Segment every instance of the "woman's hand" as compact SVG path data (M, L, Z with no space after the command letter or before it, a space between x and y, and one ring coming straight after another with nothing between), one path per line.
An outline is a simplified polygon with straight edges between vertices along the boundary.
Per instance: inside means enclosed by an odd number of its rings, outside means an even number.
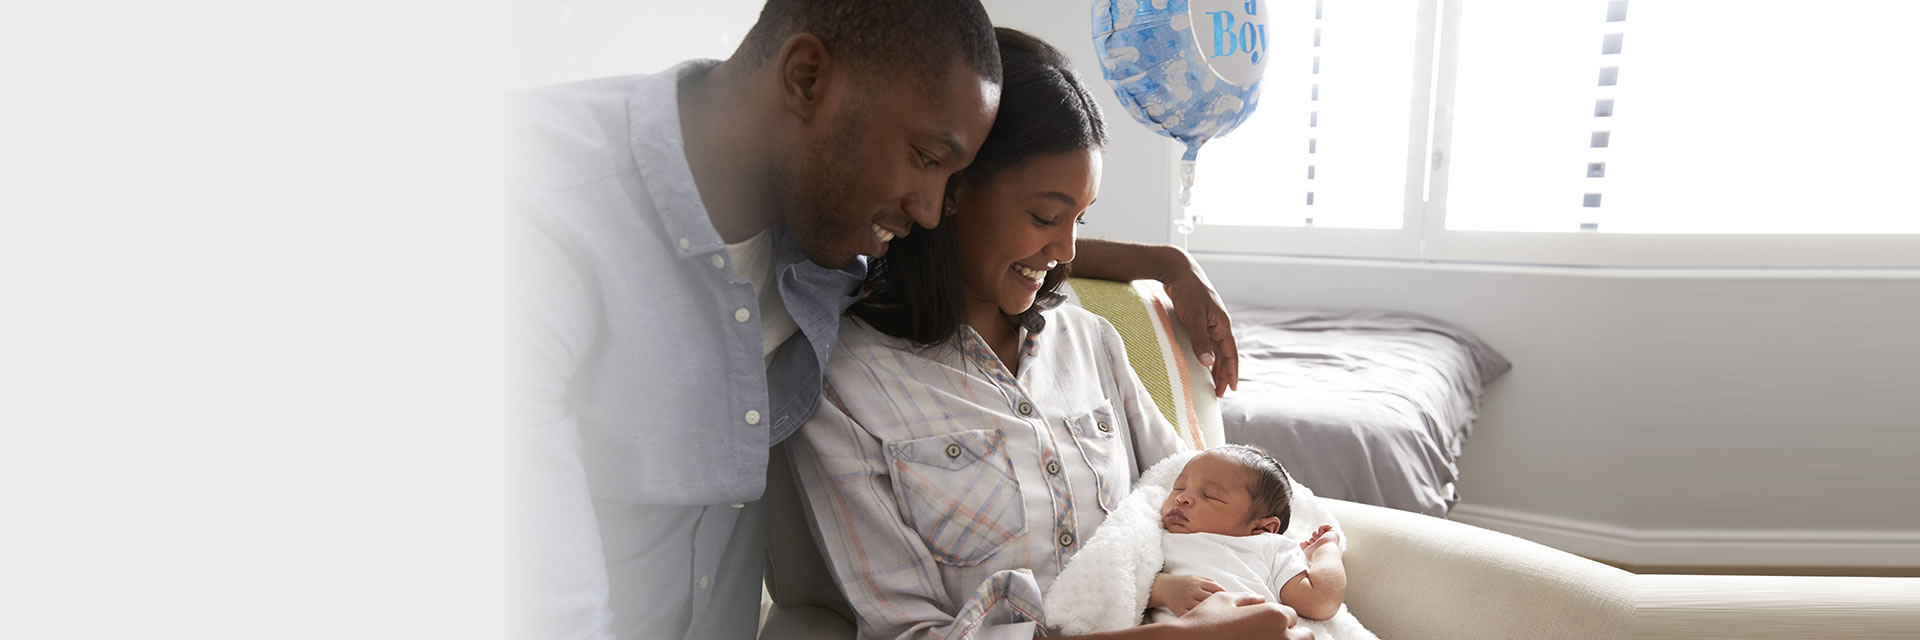
M1170 245L1144 245L1082 237L1076 244L1077 253L1072 263L1074 275L1123 282L1141 279L1152 279L1161 282L1174 306L1176 317L1191 339L1196 355L1203 365L1210 368L1217 396L1238 385L1238 355L1229 317L1222 301L1196 260L1186 250Z
M1211 579L1197 576L1163 574L1156 575L1150 594L1148 605L1152 607L1165 607L1177 616L1182 616L1215 593L1221 592L1223 588Z
M1229 388L1238 388L1238 362L1237 345L1231 329L1231 321L1222 301L1199 265L1189 254L1176 248L1168 247L1178 255L1169 259L1170 266L1161 281L1173 305L1175 313L1192 342L1198 358L1203 365L1210 367L1217 397L1223 396Z

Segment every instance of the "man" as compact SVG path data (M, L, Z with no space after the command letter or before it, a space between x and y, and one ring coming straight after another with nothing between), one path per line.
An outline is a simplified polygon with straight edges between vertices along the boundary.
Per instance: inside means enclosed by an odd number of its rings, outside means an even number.
M516 553L523 554L515 601L529 615L517 638L752 638L755 631L765 545L760 504L769 449L806 421L819 401L821 370L870 257L885 253L889 239L938 224L946 179L968 164L990 128L998 102L1000 66L991 25L977 0L770 0L740 48L726 61L692 61L656 75L603 79L539 90L523 97L513 198L515 236L522 242L512 452L519 467ZM1196 265L1178 249L1083 241L1077 272L1098 277L1163 279L1210 361L1222 391L1233 383L1236 365L1226 314ZM1292 618L1278 607L1235 607L1224 598L1190 623L1218 631Z

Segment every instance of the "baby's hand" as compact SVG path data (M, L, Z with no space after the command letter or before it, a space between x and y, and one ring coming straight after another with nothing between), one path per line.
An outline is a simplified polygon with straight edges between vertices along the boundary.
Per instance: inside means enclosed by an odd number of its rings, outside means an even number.
M1344 535L1330 524L1323 524L1314 531L1306 541L1301 542L1301 548L1310 557L1321 547L1332 544L1334 553L1339 553L1341 549L1340 542L1344 540Z
M1224 589L1214 581L1205 577L1182 575L1159 574L1155 579L1151 591L1150 603L1165 607L1177 616L1182 616L1212 595Z

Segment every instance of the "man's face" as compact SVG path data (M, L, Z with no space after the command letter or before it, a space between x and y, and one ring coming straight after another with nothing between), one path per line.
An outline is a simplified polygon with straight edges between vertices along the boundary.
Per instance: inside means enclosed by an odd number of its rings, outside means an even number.
M823 112L822 134L811 138L797 166L783 166L783 203L787 224L807 258L824 267L839 268L851 263L857 255L882 256L892 238L907 235L917 224L930 229L939 223L945 186L950 177L970 163L990 129L999 102L999 87L956 62L938 82L904 76L859 81L843 76L839 99ZM937 94L928 88L939 85Z

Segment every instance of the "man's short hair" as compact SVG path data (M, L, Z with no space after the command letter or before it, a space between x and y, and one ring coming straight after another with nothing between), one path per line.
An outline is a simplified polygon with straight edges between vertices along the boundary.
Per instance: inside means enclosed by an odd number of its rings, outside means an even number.
M763 61L776 53L787 38L799 33L810 33L821 39L829 53L852 68L879 72L880 76L893 77L904 72L938 87L956 58L984 79L997 83L1003 78L993 25L978 0L767 0L757 21L742 43L752 60Z

